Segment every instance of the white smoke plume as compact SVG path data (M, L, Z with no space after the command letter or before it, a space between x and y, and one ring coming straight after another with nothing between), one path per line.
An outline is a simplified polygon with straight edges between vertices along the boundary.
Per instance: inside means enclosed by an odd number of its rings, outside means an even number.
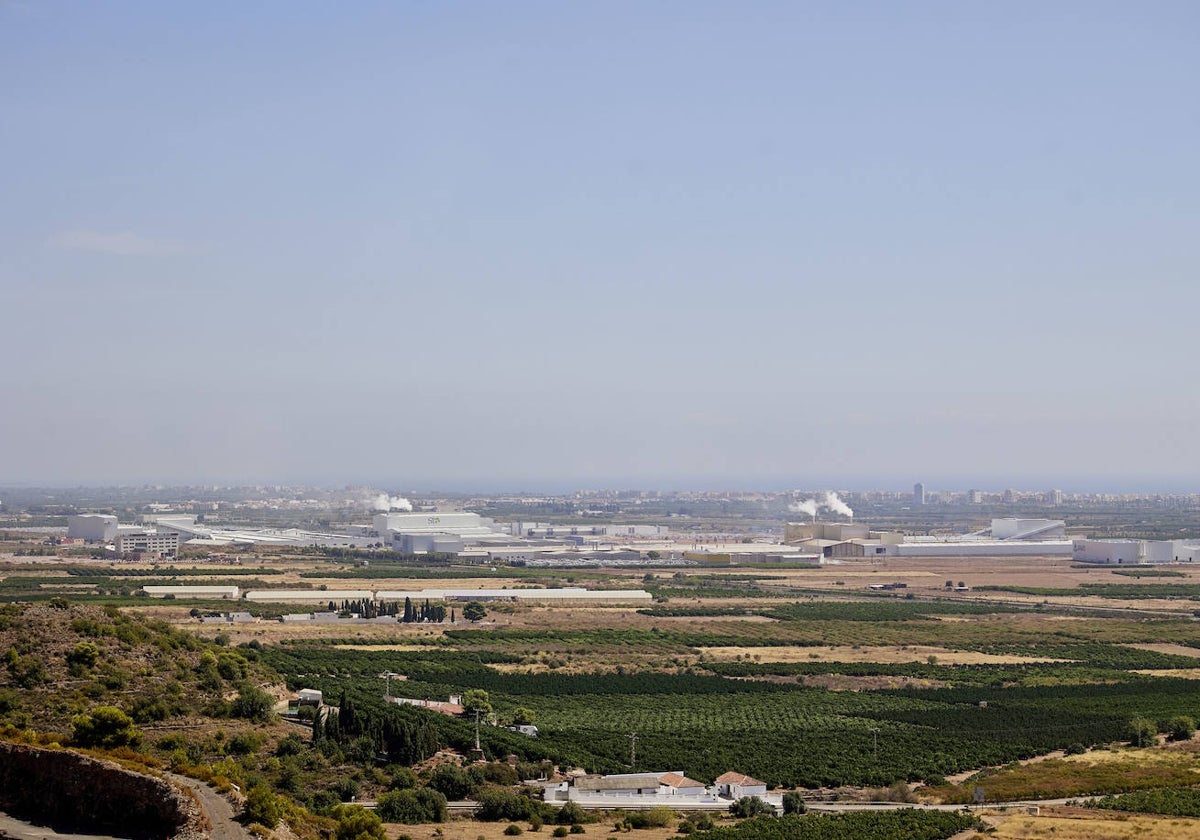
M815 519L819 510L823 510L848 517L853 517L853 511L835 492L829 491L819 497L792 502L789 506L789 510L806 515Z
M821 507L831 512L849 517L853 517L853 511L834 491L830 491L825 494Z
M795 502L789 505L789 509L794 512L804 514L815 519L818 511L818 506L816 501L811 499Z
M411 512L413 509L411 502L406 498L398 496L390 496L385 493L381 493L376 497L372 503L373 510L384 512L392 510L407 511Z

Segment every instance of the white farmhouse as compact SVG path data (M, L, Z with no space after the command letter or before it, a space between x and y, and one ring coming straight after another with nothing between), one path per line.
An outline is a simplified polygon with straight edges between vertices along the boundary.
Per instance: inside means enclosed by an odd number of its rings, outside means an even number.
M681 772L675 772L586 776L576 779L568 791L568 798L574 800L605 800L633 804L673 804L679 807L686 807L687 800L700 801L706 797L707 791L704 783L688 778Z
M716 792L718 796L735 800L748 796L762 797L766 796L766 784L747 775L731 771L723 774L715 780Z

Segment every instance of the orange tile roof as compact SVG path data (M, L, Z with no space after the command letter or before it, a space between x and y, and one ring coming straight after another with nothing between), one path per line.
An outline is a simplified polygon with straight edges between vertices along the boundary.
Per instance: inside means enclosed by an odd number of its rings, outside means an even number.
M731 771L721 775L715 780L717 784L731 784L743 787L765 785L765 783L744 774Z

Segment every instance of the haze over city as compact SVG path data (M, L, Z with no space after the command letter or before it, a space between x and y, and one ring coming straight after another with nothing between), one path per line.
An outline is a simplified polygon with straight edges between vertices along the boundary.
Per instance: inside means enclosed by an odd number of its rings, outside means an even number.
M1060 487L1070 491L1196 491L1200 457L1191 316L1198 304L1198 7L1187 2L1017 4L483 4L200 4L0 2L0 193L0 286L6 319L0 334L0 483L363 482L387 488L764 487Z

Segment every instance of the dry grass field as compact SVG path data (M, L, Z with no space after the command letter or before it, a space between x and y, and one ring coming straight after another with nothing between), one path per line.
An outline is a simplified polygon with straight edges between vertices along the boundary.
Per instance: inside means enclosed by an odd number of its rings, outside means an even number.
M926 662L933 655L939 664L1008 664L1059 661L1042 658L988 654L970 651L955 651L940 647L922 645L877 647L837 645L825 647L710 647L698 649L709 659L715 661L728 661L750 658L755 661L776 662L800 662L895 663Z
M1146 815L1132 815L1076 809L1055 809L1037 816L1024 814L987 814L984 819L995 827L995 831L986 835L1001 840L1154 840L1200 840L1200 819L1169 818Z

